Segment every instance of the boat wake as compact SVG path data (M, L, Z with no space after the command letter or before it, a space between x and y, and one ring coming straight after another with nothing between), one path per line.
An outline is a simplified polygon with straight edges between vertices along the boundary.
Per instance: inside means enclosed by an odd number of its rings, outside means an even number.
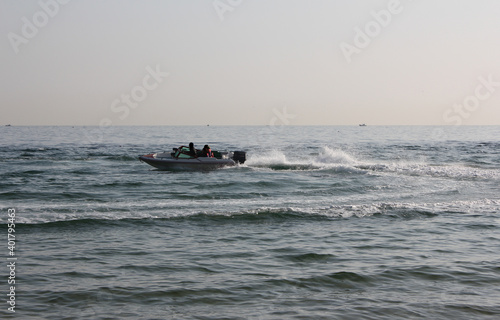
M350 171L360 171L356 167L359 163L353 156L341 150L336 150L326 147L319 153L314 153L307 155L301 155L293 157L289 157L282 152L277 150L273 150L269 152L257 155L250 156L246 163L247 167L276 170L313 170L336 169L341 171L345 170Z
M328 147L324 147L319 153L313 153L301 156L289 156L280 151L275 150L262 154L250 156L245 165L251 168L275 170L283 170L322 171L326 170L336 172L366 174L366 173L377 174L392 174L412 176L425 176L466 180L484 179L493 180L500 180L500 170L485 168L459 163L454 164L436 163L434 164L428 163L424 160L416 160L412 161L399 159L392 161L388 160L383 162L359 159L348 152L338 149L332 149Z

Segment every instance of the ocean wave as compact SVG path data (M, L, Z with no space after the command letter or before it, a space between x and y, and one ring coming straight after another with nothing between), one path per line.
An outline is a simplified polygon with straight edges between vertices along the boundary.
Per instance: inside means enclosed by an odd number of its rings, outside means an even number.
M341 288L344 289L350 289L365 288L375 281L373 278L359 273L343 271L335 272L334 273L318 275L305 278L289 278L268 280L265 282L269 285L281 287L286 287L291 286L299 288L310 288L329 287L337 289Z
M53 162L64 161L73 161L95 159L102 159L110 161L117 161L121 162L126 161L138 161L138 154L134 153L124 153L124 149L122 146L110 145L109 146L91 147L93 146L79 147L74 146L60 147L27 147L23 146L19 147L6 147L0 148L0 161L16 161L21 160L26 161L49 160Z
M227 221L266 222L273 222L297 220L322 220L378 217L387 217L399 219L421 219L430 218L443 214L473 214L486 215L498 213L500 206L500 200L494 199L487 199L468 201L458 201L438 203L420 203L388 202L361 204L318 206L314 207L302 207L298 202L296 206L281 207L261 206L251 209L237 209L242 207L241 201L223 199L214 203L225 203L225 205L214 205L210 207L215 209L200 210L198 207L179 203L163 202L119 202L115 203L83 202L77 205L61 204L42 204L38 206L20 206L16 208L17 213L17 222L21 224L41 224L72 221L122 221L129 220L133 221L160 220L213 220L222 222Z

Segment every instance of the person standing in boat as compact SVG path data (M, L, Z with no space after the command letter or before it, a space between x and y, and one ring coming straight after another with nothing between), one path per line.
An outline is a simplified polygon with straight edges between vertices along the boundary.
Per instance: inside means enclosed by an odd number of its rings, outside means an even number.
M205 145L201 152L200 157L214 157L212 152L209 146L207 145Z

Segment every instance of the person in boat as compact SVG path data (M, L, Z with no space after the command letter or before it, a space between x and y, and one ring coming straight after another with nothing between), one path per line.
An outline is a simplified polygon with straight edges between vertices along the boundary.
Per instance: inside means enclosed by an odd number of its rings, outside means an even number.
M189 150L188 154L193 157L195 158L197 157L197 153L194 147L194 145L191 141L189 144Z
M185 146L181 146L178 148L174 148L173 151L172 156L175 158L184 158L182 159L191 158L196 158L197 156L198 150L194 149L194 144L191 142L189 145L189 147Z
M201 152L200 157L214 157L212 152L209 146L207 145L205 145Z

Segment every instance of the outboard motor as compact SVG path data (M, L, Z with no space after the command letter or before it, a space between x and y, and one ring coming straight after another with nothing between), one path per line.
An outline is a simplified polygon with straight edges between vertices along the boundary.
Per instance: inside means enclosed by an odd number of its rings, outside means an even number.
M246 152L242 151L235 151L234 150L232 159L237 163L242 164L246 161Z

